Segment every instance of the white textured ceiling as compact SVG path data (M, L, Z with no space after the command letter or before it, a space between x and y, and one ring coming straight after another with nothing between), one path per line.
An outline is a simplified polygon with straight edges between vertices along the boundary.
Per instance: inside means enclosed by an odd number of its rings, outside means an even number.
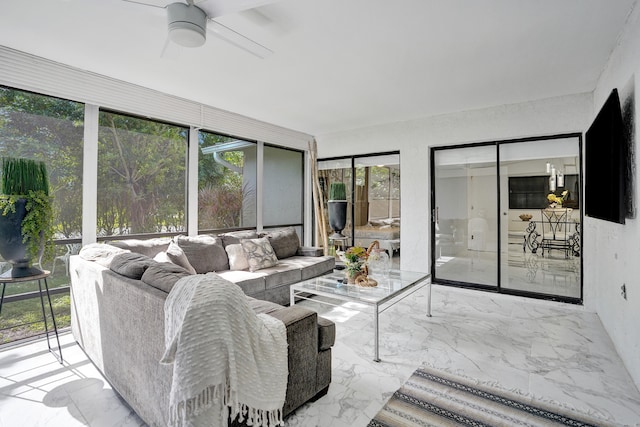
M274 50L274 54L262 60L211 36L203 47L191 49L170 45L161 57L167 35L165 9L142 6L121 0L0 0L0 44L5 46L282 126L316 135L388 122L564 95L592 91L636 0L282 0L247 11L224 15L218 21ZM204 9L213 7L216 0L206 0L199 3ZM172 0L147 0L161 6Z

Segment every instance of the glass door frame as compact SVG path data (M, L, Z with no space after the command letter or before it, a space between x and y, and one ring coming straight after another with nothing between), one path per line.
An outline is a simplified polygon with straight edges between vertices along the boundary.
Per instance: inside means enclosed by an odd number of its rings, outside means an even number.
M355 230L355 204L356 196L355 192L357 176L356 175L356 159L387 156L394 155L400 156L400 151L389 151L387 152L379 152L353 155L319 158L318 162L341 160L350 160L351 168L351 190L348 195L348 199L350 202L350 206L349 213L352 223L350 232L348 238L351 246L355 245L356 241ZM315 228L316 225L315 216L313 223ZM399 165L400 163L400 158L398 159ZM399 197L402 198L402 193Z
M583 159L582 154L583 134L577 133L570 133L512 139L429 147L430 155L429 162L430 174L430 267L432 283L456 287L460 287L538 299L550 300L581 305L583 301L584 291L583 265L584 253L584 239L581 237L580 263L580 297L572 297L506 288L502 286L502 247L501 229L502 231L501 199L509 196L501 194L501 171L500 146L507 144L571 138L577 138L578 142L579 200L583 201ZM436 183L435 154L439 151L466 148L484 147L487 146L495 146L496 152L496 182L497 202L496 206L497 220L496 228L497 238L497 286L490 286L469 282L464 282L438 278L436 274L436 221L437 215L436 194L435 187ZM580 224L583 224L583 213L584 209L580 209Z

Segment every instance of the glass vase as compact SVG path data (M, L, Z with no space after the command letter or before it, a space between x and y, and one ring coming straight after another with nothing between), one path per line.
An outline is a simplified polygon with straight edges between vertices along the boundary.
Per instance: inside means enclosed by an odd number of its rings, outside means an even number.
M386 279L389 275L389 272L391 268L391 262L390 258L388 254L385 250L378 249L374 249L370 255L368 261L369 273L372 277L376 278L377 277Z

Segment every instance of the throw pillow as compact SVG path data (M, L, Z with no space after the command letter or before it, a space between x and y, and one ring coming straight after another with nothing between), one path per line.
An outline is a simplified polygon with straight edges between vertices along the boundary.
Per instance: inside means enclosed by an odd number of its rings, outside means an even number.
M223 244L225 247L234 244L240 244L240 239L254 239L260 237L255 230L243 230L239 231L235 231L222 234L218 235L218 237L222 238Z
M177 265L170 263L159 264L151 265L143 274L141 279L144 283L168 293L169 293L177 281L182 278L190 276L190 274L183 268Z
M197 236L177 236L177 245L184 251L188 261L198 274L204 274L209 272L229 270L229 264L226 251L223 246L220 238L209 235L201 235Z
M246 256L241 244L232 244L225 247L228 256L230 268L232 270L245 270L249 268L249 264Z
M132 252L128 252L119 254L113 257L110 267L111 270L119 274L132 279L140 280L146 269L151 265L158 264L154 260L145 255Z
M278 259L284 259L295 255L300 245L300 240L293 226L285 229L276 231L268 232L266 235Z
M160 252L153 257L153 260L160 263L169 263L173 264L171 260L169 258L166 252Z
M187 257L182 249L178 244L172 241L167 249L166 253L168 258L172 263L182 267L186 270L191 274L196 274L196 270L194 268L189 262Z
M267 238L249 239L242 239L240 242L247 258L249 266L249 270L252 272L265 268L271 267L277 264L278 260Z

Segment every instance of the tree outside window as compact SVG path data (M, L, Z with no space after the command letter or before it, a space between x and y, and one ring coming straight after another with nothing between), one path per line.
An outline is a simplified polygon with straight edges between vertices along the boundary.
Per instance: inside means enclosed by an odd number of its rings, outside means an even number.
M84 120L84 105L79 103L18 90L0 87L0 157L20 157L43 161L47 164L51 188L57 232L56 239L81 237L82 211L82 172Z
M187 128L110 112L100 111L99 118L98 162L98 234L105 236L152 233L181 232L186 230L185 210L186 202L186 171L188 132Z
M200 231L208 231L250 227L256 227L256 179L257 145L252 142L213 133L202 131L199 133L198 200L198 226Z
M56 227L55 237L60 243L56 248L56 259L40 267L52 272L47 283L51 289L68 287L69 283L64 256L71 244L65 239L81 238L82 210L82 189L84 114L84 104L13 89L0 87L0 157L28 158L45 162L49 174L50 194L53 198L54 220ZM7 287L0 322L0 344L40 334L44 329L37 282L14 283ZM68 292L53 294L52 303L58 328L64 328L70 325L70 304ZM0 273L9 268L8 264L0 259ZM36 296L7 302L18 295Z

